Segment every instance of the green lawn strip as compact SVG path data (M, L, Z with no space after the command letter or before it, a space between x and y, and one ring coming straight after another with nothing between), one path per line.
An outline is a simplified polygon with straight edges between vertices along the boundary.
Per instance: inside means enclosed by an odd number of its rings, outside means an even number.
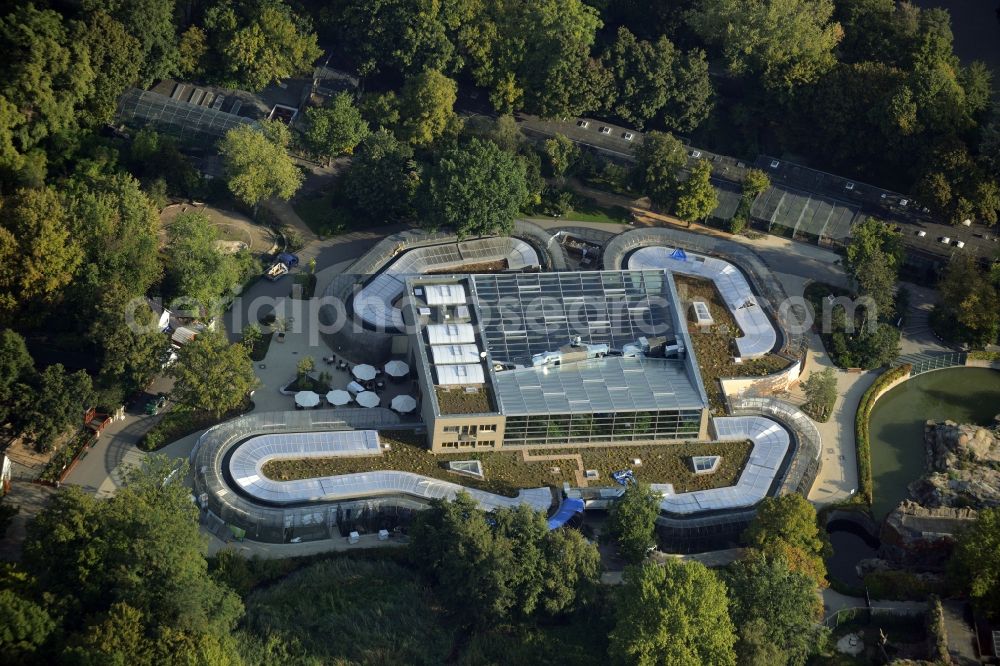
M560 487L565 481L576 486L575 461L524 461L520 451L473 451L450 454L433 454L424 447L420 437L401 433L380 433L380 440L392 447L381 456L273 460L265 464L262 471L267 478L281 481L383 470L407 471L507 496L515 496L520 489L547 486ZM642 459L643 465L635 469L640 480L658 483L672 483L678 492L734 485L747 459L751 448L749 442L726 442L707 444L673 444L594 448L532 449L529 454L538 455L555 453L582 454L586 469L599 469L603 483L609 483L611 471L627 468L634 457ZM691 470L688 458L693 455L723 455L722 465L716 474L696 477ZM459 460L481 460L486 478L482 481L447 471L444 464Z
M481 389L471 393L458 389L446 390L437 386L435 392L441 414L478 414L490 412L491 408L489 399L485 391Z
M161 418L146 434L139 443L139 447L146 451L155 451L187 435L236 417L244 413L250 409L249 400L246 404L219 417L210 412L189 409L181 405L176 406L162 414Z
M620 224L628 224L632 218L631 211L621 206L604 206L581 196L579 203L565 215L559 218L548 216L532 216L531 219L552 220L562 220Z
M585 469L594 469L598 471L602 482L610 481L612 472L625 469L632 469L638 481L649 483L671 483L676 493L680 493L735 485L750 455L752 444L748 441L685 443L573 449L559 449L551 453L581 453ZM719 469L713 474L697 475L692 472L691 456L718 455L722 457ZM641 465L632 465L635 458L641 459Z
M718 382L719 378L765 376L779 371L791 365L788 360L775 354L769 354L763 357L747 360L739 364L733 362L734 340L742 333L711 281L674 274L674 278L681 298L686 302L697 300L705 301L715 322L712 326L702 329L695 326L689 326L693 346L713 415L724 415L725 409L721 388Z

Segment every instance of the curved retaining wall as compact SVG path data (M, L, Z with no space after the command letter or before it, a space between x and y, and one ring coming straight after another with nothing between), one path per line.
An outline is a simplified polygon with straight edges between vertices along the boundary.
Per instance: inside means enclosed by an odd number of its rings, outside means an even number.
M280 458L327 457L342 455L377 455L382 453L374 427L401 427L395 414L387 410L337 409L336 418L328 412L276 412L242 417L207 430L199 439L191 455L199 506L225 523L244 529L250 539L281 544L292 538L329 538L344 512L423 509L433 499L453 500L458 492L467 491L484 511L526 504L539 511L549 511L553 498L550 488L523 489L516 497L507 497L416 474L399 471L377 471L281 482L265 478L260 470L267 461Z
M781 284L773 275L759 255L751 249L733 241L676 229L656 227L625 231L611 239L605 247L603 258L605 268L611 270L621 270L630 252L643 247L665 245L724 259L735 265L744 273L756 294L762 298L761 303L772 320L778 322L783 337L780 352L792 361L801 358L808 346L807 328L801 324L808 319L804 303L791 303ZM781 306L789 302L788 308Z

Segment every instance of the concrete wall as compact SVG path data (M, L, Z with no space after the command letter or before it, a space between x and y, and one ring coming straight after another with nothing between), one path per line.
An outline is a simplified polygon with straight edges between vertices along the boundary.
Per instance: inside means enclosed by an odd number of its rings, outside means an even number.
M802 370L801 361L797 361L788 368L770 375L757 377L720 378L719 382L726 398L757 397L771 396L785 391L798 380Z

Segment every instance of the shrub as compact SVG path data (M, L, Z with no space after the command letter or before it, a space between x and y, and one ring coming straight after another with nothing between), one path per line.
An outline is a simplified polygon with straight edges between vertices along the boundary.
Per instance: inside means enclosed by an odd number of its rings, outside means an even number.
M866 504L871 505L873 498L873 488L869 434L869 423L871 411L878 395L890 383L909 374L912 369L911 364L905 364L888 370L880 375L862 397L856 413L855 426L856 447L858 464L859 488L859 496Z
M926 619L929 645L931 656L938 664L952 664L948 646L948 638L945 624L942 604L937 595L932 594L929 599L929 606Z

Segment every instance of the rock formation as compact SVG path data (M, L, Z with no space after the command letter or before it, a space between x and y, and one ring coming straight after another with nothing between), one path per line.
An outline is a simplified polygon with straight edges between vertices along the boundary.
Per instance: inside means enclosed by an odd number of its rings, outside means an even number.
M928 467L931 471L928 475L910 484L909 491L912 498L922 505L928 507L968 507L979 509L1000 506L1000 430L992 429L971 425L960 425L950 421L938 424L930 420L925 426L925 445Z

